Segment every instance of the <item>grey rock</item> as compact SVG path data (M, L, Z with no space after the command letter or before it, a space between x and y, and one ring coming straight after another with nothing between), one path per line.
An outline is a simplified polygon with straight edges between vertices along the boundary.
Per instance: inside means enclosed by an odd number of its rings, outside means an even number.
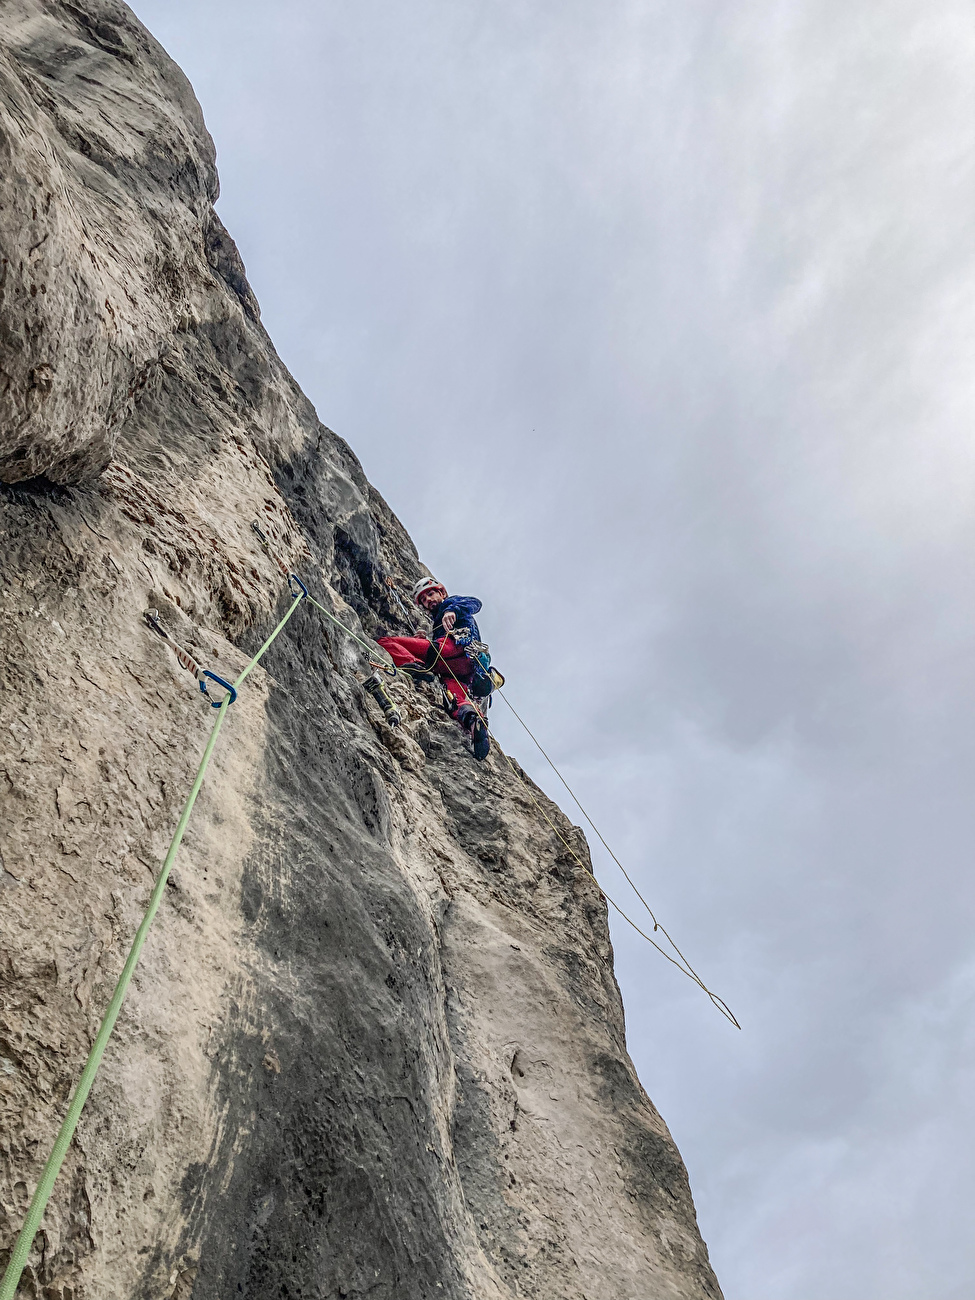
M313 607L302 606L233 705L162 908L25 1273L23 1293L67 1300L239 1296L653 1300L718 1298L679 1154L628 1060L603 899L581 834L499 749L478 766L430 689L390 684L403 723L393 732L362 686L364 654ZM423 571L413 545L344 442L323 425L274 352L234 245L213 211L217 188L212 145L187 81L125 6L110 0L3 0L0 42L0 369L0 532L3 548L0 759L0 1260L5 1259L120 969L210 730L213 711L141 614L152 607L188 651L223 677L236 675L288 605L283 577L250 530L255 519L325 607L363 638L406 626L389 584L404 592Z

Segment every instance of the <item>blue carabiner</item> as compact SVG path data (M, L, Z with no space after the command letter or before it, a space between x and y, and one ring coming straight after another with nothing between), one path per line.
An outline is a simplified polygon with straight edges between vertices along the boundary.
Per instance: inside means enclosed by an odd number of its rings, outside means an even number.
M296 599L307 598L309 594L305 586L297 575L293 573L288 576L289 589L292 595ZM300 589L300 593L295 591L293 584L295 582Z
M203 670L203 675L207 678L225 688L229 695L229 699L227 701L228 707L236 701L237 697L237 692L235 688L232 684L208 670ZM225 700L215 701L210 699L211 707L220 708ZM200 685L200 689L203 694L209 698L205 685L201 680Z

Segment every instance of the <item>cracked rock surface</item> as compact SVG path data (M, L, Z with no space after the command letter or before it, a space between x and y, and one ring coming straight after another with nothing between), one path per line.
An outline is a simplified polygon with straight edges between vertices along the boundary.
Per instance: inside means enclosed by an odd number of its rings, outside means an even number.
M581 832L498 750L479 766L429 688L390 683L404 723L392 732L363 688L365 653L314 608L303 603L232 707L155 926L25 1272L20 1295L55 1300L372 1297L376 1300L719 1300L680 1156L628 1059L605 910ZM0 15L0 535L4 555L0 644L0 1263L6 1258L146 903L211 727L214 711L141 615L150 608L196 660L228 679L240 671L289 604L283 576L250 529L255 520L321 603L364 639L408 629L396 597L424 571L410 540L341 438L324 427L270 345L233 242L216 216L214 150L188 82L126 7L114 0L1 0Z

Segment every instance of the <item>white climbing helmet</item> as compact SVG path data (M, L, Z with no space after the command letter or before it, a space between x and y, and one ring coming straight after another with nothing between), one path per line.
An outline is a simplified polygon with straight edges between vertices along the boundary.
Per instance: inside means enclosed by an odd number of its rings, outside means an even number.
M443 584L433 577L424 577L414 584L411 593L413 601L418 604L421 596L425 592L433 588L443 588Z

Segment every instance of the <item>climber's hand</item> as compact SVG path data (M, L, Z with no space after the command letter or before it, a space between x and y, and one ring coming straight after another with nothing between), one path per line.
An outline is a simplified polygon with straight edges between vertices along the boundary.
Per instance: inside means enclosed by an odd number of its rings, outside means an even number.
M445 632L450 632L454 627L456 620L456 612L449 611L444 614L442 621L442 626Z

